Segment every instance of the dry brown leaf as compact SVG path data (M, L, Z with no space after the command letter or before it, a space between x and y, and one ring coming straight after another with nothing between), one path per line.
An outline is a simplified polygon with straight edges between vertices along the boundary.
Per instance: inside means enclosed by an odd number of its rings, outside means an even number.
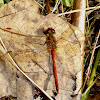
M74 26L71 25L67 22L53 14L50 14L46 16L47 17L41 15L38 13L39 5L31 0L24 0L26 1L20 0L15 0L8 4L9 5L4 5L0 10L0 35L8 51L11 51L11 54L13 58L20 67L25 72L40 86L50 95L52 96L53 95L52 90L55 90L55 84L52 69L52 63L50 57L49 59L49 54L46 49L46 45L44 45L44 44L46 40L45 36L43 33L43 29L45 30L50 27L52 27L56 32L55 36L57 40L58 44L57 45L58 48L56 54L56 62L58 75L59 85L59 89L60 87L59 93L55 98L58 100L70 100L74 99L76 100L77 96L73 98L69 95L71 95L73 91L73 86L75 85L75 81L72 77L77 75L77 73L81 72L82 68L82 50L83 46L84 38L83 34ZM5 87L8 88L11 86L11 88L3 94L0 91L0 97L7 95L17 96L18 100L32 100L33 98L32 90L33 88L31 84L18 72L16 70L6 59L6 55L2 57L5 59L5 69L0 66L1 69L5 71L6 68L7 73L1 73L3 76L3 78L5 74L7 79L8 84L12 84L8 86ZM80 80L76 81L77 85L77 86L81 87L82 81ZM16 75L16 71L17 73L17 78ZM8 91L13 90L10 92ZM12 75L13 72L13 77ZM17 93L16 91L17 88Z

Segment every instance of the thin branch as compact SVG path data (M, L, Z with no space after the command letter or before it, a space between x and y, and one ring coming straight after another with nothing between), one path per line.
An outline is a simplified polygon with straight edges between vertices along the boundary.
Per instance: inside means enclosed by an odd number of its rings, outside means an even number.
M44 9L44 7L39 3L35 0L34 0L40 7Z
M50 8L50 4L49 0L46 0L46 9L48 14L52 13L51 12Z
M100 47L100 45L98 45L97 47L96 45L96 49Z
M88 8L75 10L63 13L58 14L57 16L59 16L72 13L79 12L84 10L88 10L95 9L95 10L100 8L100 6L96 6L98 7L90 7Z
M52 9L52 13L57 9L61 1L62 0L57 0L57 1L53 10Z

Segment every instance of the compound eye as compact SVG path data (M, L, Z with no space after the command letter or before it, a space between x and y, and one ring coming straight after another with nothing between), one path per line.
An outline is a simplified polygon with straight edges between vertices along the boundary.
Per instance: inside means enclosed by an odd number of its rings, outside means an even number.
M55 30L52 28L48 28L47 30L43 32L45 35L50 34L55 34Z
M52 34L55 34L55 30L53 28L52 30Z

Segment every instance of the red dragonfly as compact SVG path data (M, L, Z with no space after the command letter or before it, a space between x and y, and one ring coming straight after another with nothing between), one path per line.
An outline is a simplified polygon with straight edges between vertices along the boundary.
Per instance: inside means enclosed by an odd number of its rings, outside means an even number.
M74 43L75 39L71 41L72 40L66 40L66 37L68 37L68 34L65 34L65 33L60 36L55 38L54 33L56 36L55 32L58 28L58 27L56 28L47 28L44 32L43 29L42 28L37 31L38 34L35 36L19 34L18 32L14 32L13 33L12 28L8 28L2 29L4 28L0 29L3 30L7 32L15 34L16 35L12 35L13 38L9 40L9 37L8 39L8 43L10 46L10 48L8 47L9 48L8 51L12 51L13 58L14 58L16 62L19 62L19 65L22 66L23 66L23 63L25 63L26 61L25 59L25 62L23 58L27 56L28 57L31 59L34 64L39 66L45 73L46 73L50 72L47 70L50 69L44 66L50 66L44 63L43 65L43 62L47 62L48 61L48 57L49 53L45 53L46 48L48 52L51 52L53 65L53 72L55 80L55 84L57 93L59 93L59 87L62 87L62 90L64 90L68 84L68 87L66 88L70 88L69 85L73 86L70 84L70 80L68 83L67 79L74 73L75 74L79 71L76 71L75 67L81 65L77 65L76 62L75 62L71 60L72 58L70 57L73 57L73 60L76 59L77 56L76 55L79 51L78 47L76 50L76 48L77 44L79 48L80 44L79 46L78 42ZM25 72L27 72L27 68L26 67L32 65L26 64L24 66L27 66L22 68ZM57 63L57 67L59 67L58 72L58 73L60 77L57 76L57 72L56 65ZM62 82L60 81L59 80L60 86L58 83L58 79L59 77L61 81L62 80ZM30 56L25 55L26 52L32 52L30 53L26 53ZM46 36L46 39L43 35L43 32ZM11 40L15 37L17 39L13 40ZM44 42L47 46L47 47L44 46L46 45L43 45ZM66 80L63 79L65 78L62 78L66 76ZM28 59L26 60L28 61L26 62L30 62ZM55 56L55 51L56 51L56 57ZM40 34L42 31L42 35L40 35ZM41 43L43 44L41 46L40 42ZM35 69L31 71L33 72ZM72 70L74 70L73 72L72 74ZM49 74L50 75L52 72L49 73ZM64 85L62 85L63 83L64 81ZM77 50L78 48L78 51L74 51ZM56 62L55 61L55 57L56 59ZM71 35L72 36L70 33L69 36ZM58 49L57 52L56 49L57 49ZM23 52L24 54L24 55L22 54ZM16 41L15 43L13 42ZM19 45L14 45L17 44ZM74 57L75 54L75 59ZM38 73L37 69L36 70ZM26 41L26 45L25 43ZM72 47L72 51L71 49ZM33 67L33 65L31 66ZM16 37L17 36L19 37ZM37 43L38 42L40 43Z
M46 36L46 42L45 43L47 44L47 48L48 52L51 52L53 64L53 70L55 81L56 89L57 93L59 93L59 89L58 80L57 72L55 58L55 51L57 47L56 46L56 38L52 35L55 34L55 30L52 28L48 28L47 30L43 32Z

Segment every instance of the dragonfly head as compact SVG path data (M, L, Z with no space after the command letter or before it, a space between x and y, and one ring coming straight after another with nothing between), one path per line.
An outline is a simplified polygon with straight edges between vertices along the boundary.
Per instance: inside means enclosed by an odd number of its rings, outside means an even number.
M55 30L52 28L48 28L47 30L43 32L45 35L50 34L55 34Z

